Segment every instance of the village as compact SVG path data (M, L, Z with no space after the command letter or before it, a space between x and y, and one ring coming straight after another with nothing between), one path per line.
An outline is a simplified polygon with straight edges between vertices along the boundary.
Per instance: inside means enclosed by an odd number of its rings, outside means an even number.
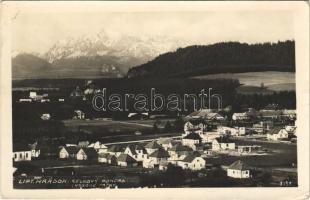
M102 173L110 168L114 170L138 170L144 169L150 172L164 173L172 167L195 173L199 172L200 176L205 176L215 169L220 169L224 171L227 178L233 180L249 180L257 178L258 172L269 172L273 178L275 174L280 172L264 165L256 165L255 162L264 159L265 164L276 155L281 156L276 149L268 146L285 145L296 148L297 137L295 124L296 116L296 110L276 109L276 105L271 104L258 111L252 108L242 113L233 113L231 120L212 109L202 109L183 117L184 123L182 132L169 136L162 136L144 139L138 139L143 133L135 131L136 140L107 143L100 141L92 141L85 139L68 139L64 144L54 147L54 157L46 159L41 158L41 146L37 140L31 144L13 143L13 161L15 165L15 177L25 177L35 175L30 171L24 170L19 163L33 163L39 167L40 175L46 175L48 171L52 169L56 175L63 169L75 169L82 165L89 166L104 166ZM270 181L277 186L295 186L298 182L291 175L287 176L287 173L296 175L295 170L297 166L297 162L287 163L276 180ZM46 102L45 95L39 96L34 92L30 92L30 101ZM80 110L75 110L73 120L86 121L85 113ZM137 115L145 116L139 120L142 124L144 119L148 117L148 113L129 113L128 118ZM42 113L41 118L44 122L52 117L47 113ZM50 163L54 163L53 167L43 164L47 159ZM74 170L68 171L69 176L74 174ZM270 160L270 163L277 162L277 160ZM96 174L101 173L96 170ZM62 98L58 100L63 102Z

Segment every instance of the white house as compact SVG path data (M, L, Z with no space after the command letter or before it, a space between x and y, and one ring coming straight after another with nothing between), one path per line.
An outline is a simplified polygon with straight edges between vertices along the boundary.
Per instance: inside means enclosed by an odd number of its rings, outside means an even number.
M207 127L206 123L202 120L191 120L193 121L189 121L184 124L184 134L183 132L182 137L184 137L189 134L193 132L200 134L202 134L206 128Z
M242 136L246 134L246 130L245 127L233 127L219 126L217 130L218 130L219 134L224 135L240 136Z
M148 159L148 155L147 152L143 146L139 145L135 145L131 144L132 145L129 145L125 148L124 153L129 155L134 158L134 159L138 161L142 161L146 159Z
M169 160L167 159L171 156L169 156L168 152L161 148L151 153L148 157L148 159L144 160L143 161L143 167L148 168L153 168L159 166L160 163L165 163Z
M59 158L63 158L61 159L68 158L76 158L76 155L80 149L78 147L74 146L70 146L66 147L62 147L59 152Z
M270 140L276 140L287 139L288 137L288 132L285 128L277 127L273 129L268 133L267 134L267 139Z
M235 143L232 141L227 137L218 137L220 138L215 138L212 143L212 149L213 151L230 150L234 150L235 148Z
M202 139L199 134L193 132L189 134L182 138L182 144L186 146L188 146L192 148L194 148L195 144L198 144L202 142Z
M201 157L190 154L191 155L187 155L183 160L177 162L177 165L183 168L183 169L198 170L204 169L206 165L206 161Z
M190 151L191 153L192 151L192 149L191 148L187 146L183 146L182 144L177 144L172 147L168 149L168 152L171 158L172 157L173 159L177 159L180 157L178 156L184 155L188 155Z
M85 113L83 111L79 110L74 110L74 115L73 119L85 119Z
M13 144L13 161L17 162L22 161L31 161L32 156L31 156L32 154L31 149L28 145L18 144Z
M262 147L258 145L240 145L236 148L238 148L238 152L241 153L250 153L257 152L263 149L262 148Z
M235 113L232 115L232 119L236 121L239 120L246 120L250 119L250 116L246 115L248 114L244 112L245 113Z
M249 166L242 162L243 161L238 160L231 164L227 169L227 176L234 178L244 179L249 178L251 177L250 170Z
M288 125L286 127L285 125L285 130L290 134L295 134L296 133L296 129L297 127L296 126Z
M76 155L77 160L96 160L98 159L98 155L96 150L93 148L81 148Z
M52 116L48 113L43 113L40 118L43 120L49 120L51 117Z

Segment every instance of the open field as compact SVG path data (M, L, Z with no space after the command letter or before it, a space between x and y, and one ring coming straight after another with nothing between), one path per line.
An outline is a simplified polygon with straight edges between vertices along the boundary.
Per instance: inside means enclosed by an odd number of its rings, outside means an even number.
M217 74L198 76L192 77L199 79L238 79L241 85L238 89L238 92L244 93L257 92L262 93L266 93L276 91L290 90L295 90L295 72L280 72L268 71L266 72L257 72L237 73L233 73ZM261 89L260 87L263 82L265 88Z

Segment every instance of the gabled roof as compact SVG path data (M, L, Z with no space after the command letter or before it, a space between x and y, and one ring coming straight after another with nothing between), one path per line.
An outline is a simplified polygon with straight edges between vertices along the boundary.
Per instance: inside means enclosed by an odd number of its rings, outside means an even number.
M120 146L116 145L113 145L109 147L108 150L110 152L122 152L122 150Z
M182 139L186 139L199 140L203 140L202 139L199 135L199 134L193 132L189 134Z
M117 157L117 161L122 162L130 163L134 163L137 162L136 160L129 155L127 154L121 154Z
M170 156L166 150L165 152L165 150L160 148L160 149L157 150L149 155L149 157L162 158L166 158L170 157Z
M82 149L85 153L87 156L97 156L98 155L97 151L93 148L82 148Z
M229 166L228 169L241 170L248 170L250 167L246 164L241 161L242 160L238 160L236 161Z
M272 135L274 134L278 134L279 133L281 129L284 129L281 127L275 127L268 133Z
M191 151L191 148L187 147L189 146L184 146L180 144L178 144L174 145L171 149L170 147L169 151Z
M158 149L162 147L154 140L150 142L146 145L145 144L145 148L152 149Z
M114 155L109 154L108 156L107 154L107 159L110 160L113 158L117 159L116 158L116 156Z
M75 146L70 146L68 147L63 147L68 153L69 154L77 154L80 149L81 148L79 148Z
M181 161L185 162L190 163L197 157L200 157L193 154L190 154L188 155Z
M136 153L136 145L131 144L129 145L125 148L130 148L128 149L132 152L131 153L135 155Z
M219 137L214 139L219 143L235 143L227 137Z

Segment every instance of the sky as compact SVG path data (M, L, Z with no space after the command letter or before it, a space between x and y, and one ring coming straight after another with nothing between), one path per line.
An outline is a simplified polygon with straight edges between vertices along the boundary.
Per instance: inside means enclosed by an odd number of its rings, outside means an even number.
M183 40L193 45L206 44L210 44L223 41L237 41L250 43L267 42L275 42L282 40L294 39L294 31L293 16L291 12L285 11L269 11L249 12L245 11L225 12L218 12L214 11L212 12L99 12L85 13L81 12L69 13L59 13L55 12L49 13L19 13L13 21L12 46L13 51L44 53L54 44L58 41L71 37L78 37L96 34L103 30L113 34L119 34L130 35L139 37L156 35L174 37Z

